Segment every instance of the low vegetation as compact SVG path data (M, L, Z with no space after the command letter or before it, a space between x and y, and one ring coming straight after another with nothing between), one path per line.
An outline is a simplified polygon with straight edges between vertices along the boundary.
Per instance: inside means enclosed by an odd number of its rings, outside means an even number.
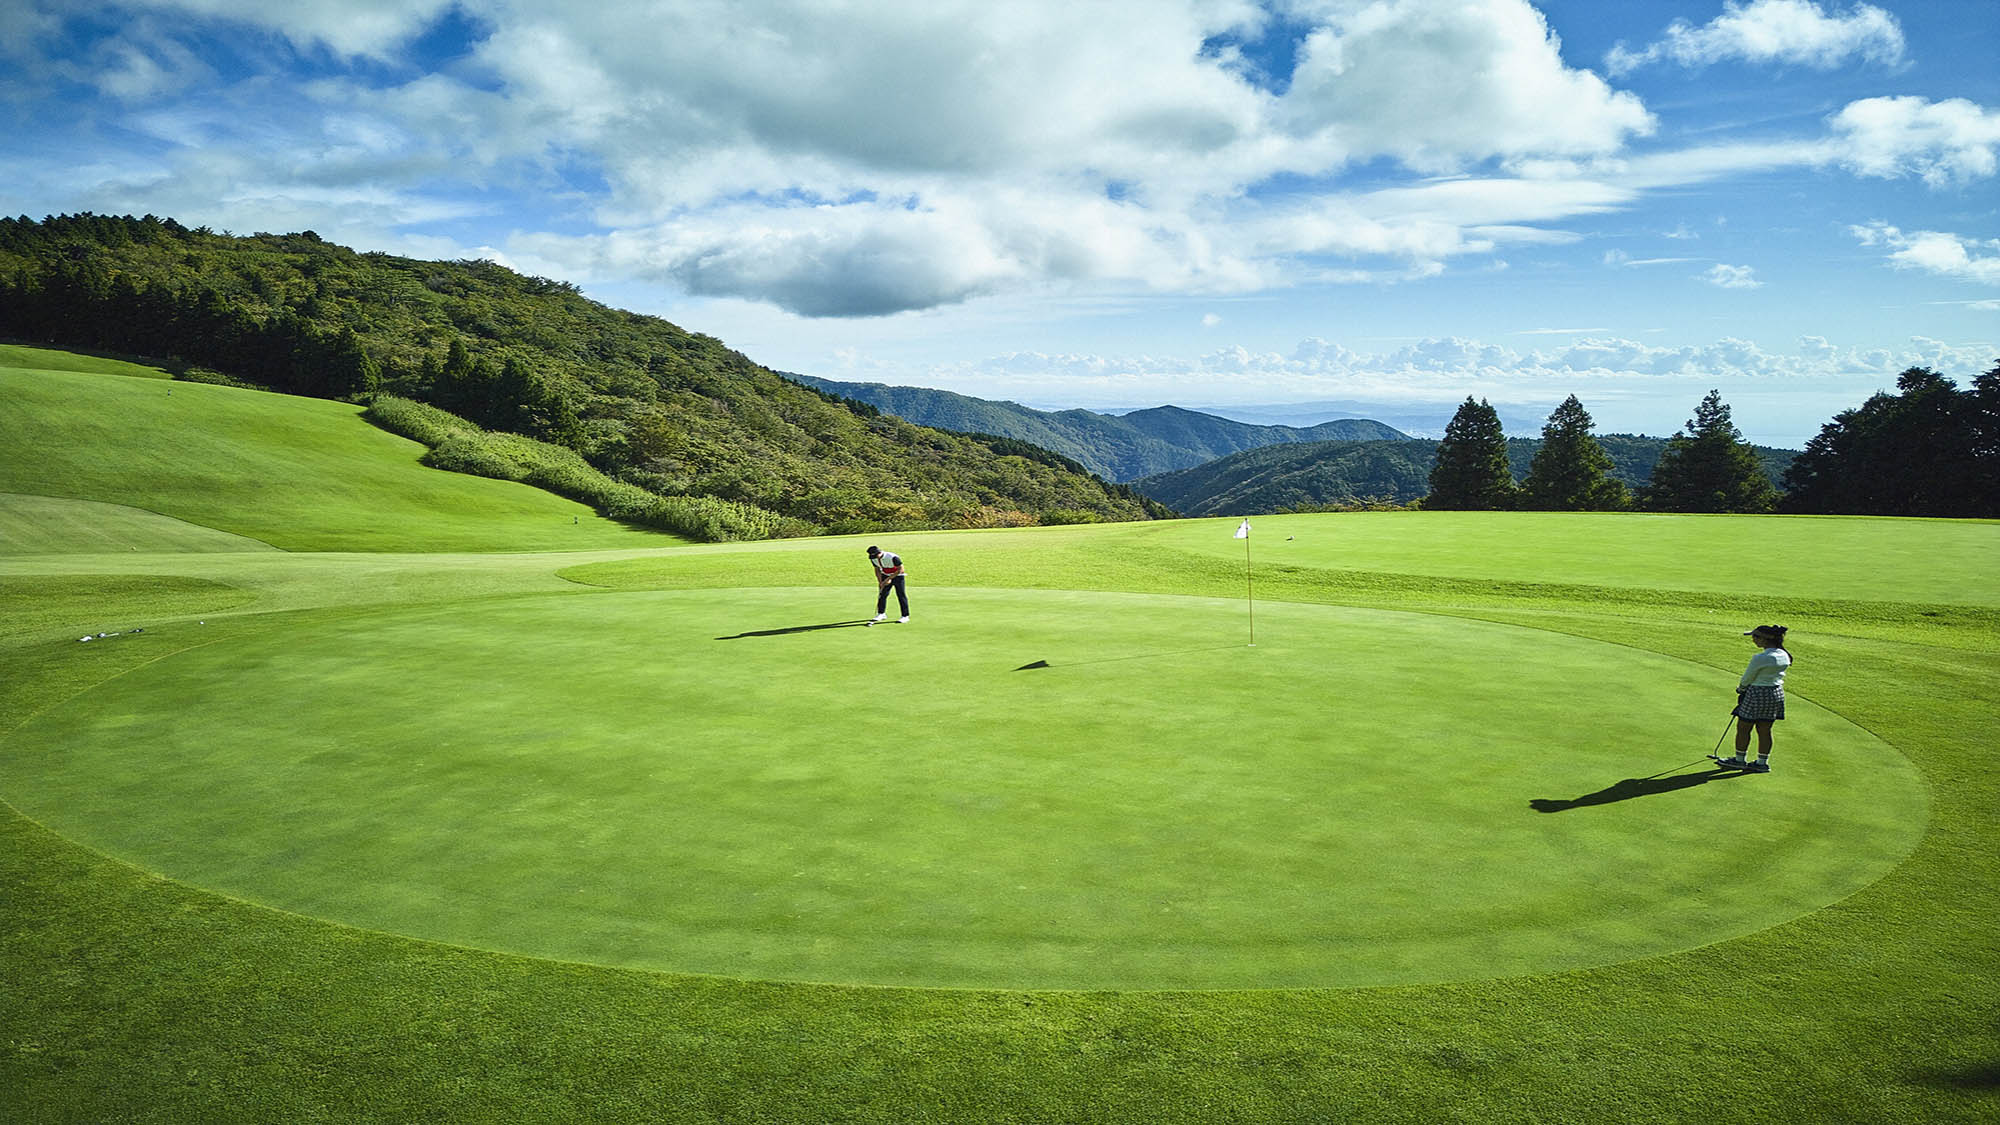
M703 496L665 496L610 478L568 448L515 434L491 432L442 410L395 396L377 395L362 416L385 429L429 446L424 463L438 469L524 483L589 505L603 516L626 523L658 528L703 541L759 539L817 533L814 526L752 506Z

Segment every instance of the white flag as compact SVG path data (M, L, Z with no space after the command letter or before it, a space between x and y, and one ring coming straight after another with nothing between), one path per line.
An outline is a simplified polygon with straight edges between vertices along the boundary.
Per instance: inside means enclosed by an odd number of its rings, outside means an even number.
M1244 519L1234 535L1235 539L1247 539L1250 533L1251 525L1248 519Z

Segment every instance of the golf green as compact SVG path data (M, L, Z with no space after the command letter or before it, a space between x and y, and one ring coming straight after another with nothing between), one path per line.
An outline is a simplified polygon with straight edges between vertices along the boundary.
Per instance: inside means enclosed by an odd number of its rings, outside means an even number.
M866 627L851 587L542 595L241 626L216 643L186 625L147 634L162 656L38 715L0 744L6 798L56 830L150 870L237 897L368 928L551 958L753 978L1013 988L1241 988L1374 985L1528 974L1663 954L1756 931L1834 902L1886 873L1920 838L1927 800L1918 772L1885 742L1794 693L1772 775L1714 772L1704 758L1723 726L1735 676L1635 648L1460 618L1292 603L1258 603L1252 625L1241 601L1122 594L922 588L914 624Z

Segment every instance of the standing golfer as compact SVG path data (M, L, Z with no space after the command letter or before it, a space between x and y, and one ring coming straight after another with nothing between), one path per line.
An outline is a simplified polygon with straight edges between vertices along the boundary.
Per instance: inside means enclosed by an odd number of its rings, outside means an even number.
M1745 634L1761 650L1751 658L1737 689L1739 700L1733 712L1737 717L1734 758L1717 760L1720 765L1757 772L1770 772L1769 759L1773 741L1773 723L1785 718L1783 683L1793 658L1783 644L1787 630L1785 626L1762 625ZM1745 755L1753 726L1758 736L1758 756L1754 763L1746 762Z
M875 546L868 546L867 553L875 572L878 588L877 612L872 622L885 621L887 600L892 587L897 598L901 614L898 623L907 623L909 619L909 604L906 591L906 573L901 558L892 552L886 552Z

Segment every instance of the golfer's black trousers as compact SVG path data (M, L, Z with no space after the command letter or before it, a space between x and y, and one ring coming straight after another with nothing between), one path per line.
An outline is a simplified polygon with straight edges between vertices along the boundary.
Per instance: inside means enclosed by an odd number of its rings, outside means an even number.
M905 588L905 576L897 575L878 587L877 613L881 614L885 611L889 594L892 586L899 604L901 616L909 616L909 605Z

